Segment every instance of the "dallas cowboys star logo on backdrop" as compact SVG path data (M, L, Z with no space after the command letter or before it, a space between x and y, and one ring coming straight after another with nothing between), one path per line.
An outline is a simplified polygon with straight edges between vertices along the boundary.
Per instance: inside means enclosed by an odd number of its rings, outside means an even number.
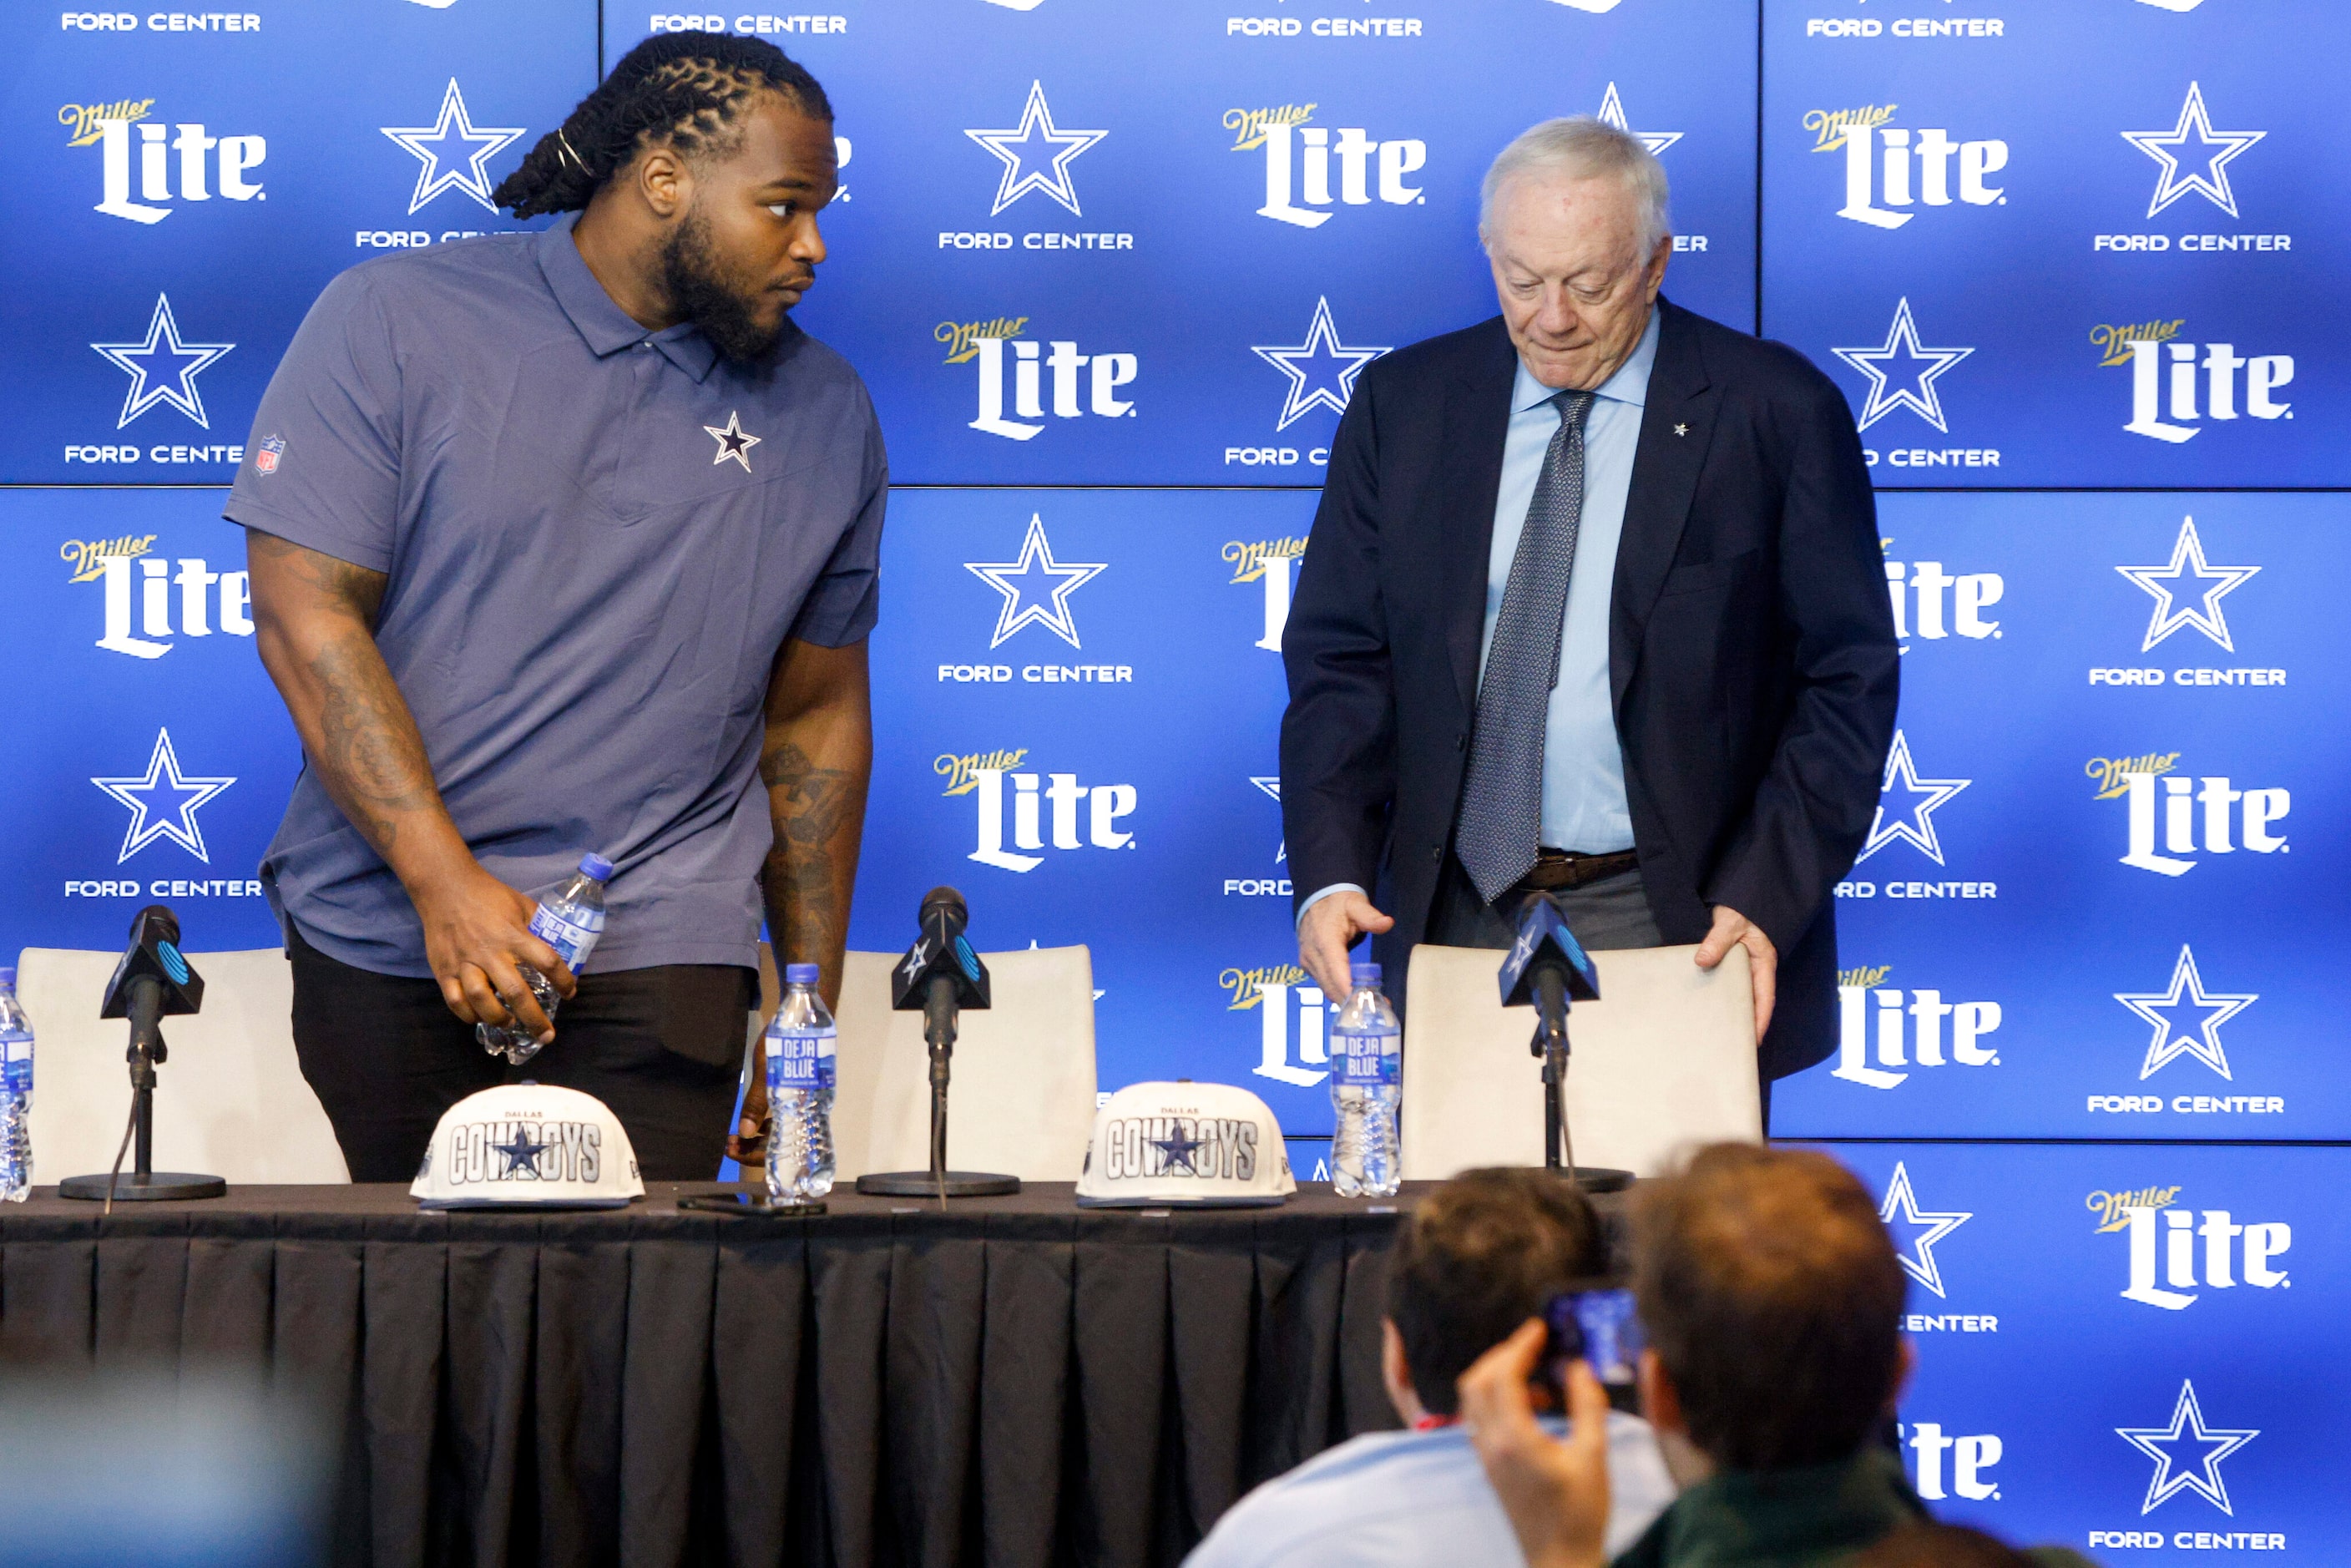
M491 1145L507 1162L501 1179L525 1175L534 1179L538 1178L537 1159L545 1150L553 1145L549 1143L533 1143L527 1128L517 1125L510 1144Z
M2169 560L2164 567L2116 567L2117 571L2157 600L2141 649L2147 652L2182 627L2191 626L2226 651L2233 652L2233 644L2219 601L2261 570L2260 567L2212 567L2208 562L2191 516L2184 519ZM2176 593L2172 586L2190 578L2202 588Z
M2258 999L2258 994L2227 994L2206 991L2189 946L2183 944L2166 993L2115 993L2115 999L2154 1026L2154 1032L2139 1077L2143 1081L2182 1054L2193 1056L2226 1079L2233 1081L2216 1030Z
M1909 1232L1907 1238L1896 1234L1898 1260L1903 1270L1940 1299L1947 1293L1932 1248L1973 1217L1972 1211L1931 1211L1920 1209L1905 1165L1897 1162L1878 1214L1883 1223Z
M752 471L747 456L749 449L765 439L741 431L738 413L730 410L728 423L725 427L703 426L706 433L717 441L717 448L713 459L713 465L730 460L737 462L747 474Z
M2158 182L2146 215L2151 218L2190 192L2199 194L2233 217L2240 215L2225 167L2230 162L2266 136L2266 131L2222 131L2213 129L2199 84L2192 80L2175 125L2169 131L2123 131L2123 138L2162 166ZM2196 150L2187 152L2192 139ZM2187 166L2191 163L2201 165L2191 171Z
M1076 215L1082 215L1068 167L1077 156L1108 135L1106 131L1064 131L1055 126L1040 80L1033 81L1018 127L1005 130L966 130L966 135L998 158L1004 166L990 216L996 215L1030 191L1041 192Z
M1973 782L1968 779L1920 779L1904 733L1898 729L1890 748L1882 780L1881 800L1867 839L1856 860L1857 864L1896 840L1907 841L1938 865L1946 863L1931 813ZM1889 820L1886 799L1898 791L1912 802Z
M1004 596L990 647L995 648L1031 622L1042 625L1074 647L1081 646L1068 602L1070 593L1106 569L1107 563L1060 562L1053 558L1040 516L1033 513L1018 559L1002 563L965 563L967 569Z
M1388 346L1347 347L1339 341L1327 298L1320 298L1303 342L1296 347L1252 346L1252 352L1286 375L1290 382L1277 428L1278 433L1317 406L1343 415L1363 367L1390 350Z
M167 297L160 293L144 340L138 343L93 343L89 347L133 378L117 421L120 430L160 402L169 402L204 428L210 427L193 377L235 348L233 343L196 343L182 340Z
M413 214L447 189L460 190L482 207L496 212L486 162L525 133L525 128L475 127L471 121L457 81L450 78L434 123L426 127L381 128L381 132L420 161L421 167L407 211Z
M1279 803L1280 798L1280 781L1279 777L1250 776L1249 782ZM1286 860L1286 837L1278 848L1275 863L1280 863Z
M2192 1490L2233 1518L2233 1510L2218 1468L2220 1461L2261 1435L2259 1429L2228 1429L2206 1426L2191 1381L2184 1381L2168 1427L2116 1428L2116 1433L2158 1462L2141 1509L2143 1517L2182 1490ZM2204 1450L2178 1469L2171 1448L2185 1442Z
M1922 346L1907 297L1900 298L1884 343L1877 347L1832 348L1833 353L1869 379L1870 387L1864 409L1857 421L1857 429L1864 430L1896 408L1907 407L1939 432L1949 434L1935 381L1976 350L1971 347L1931 348Z
M1601 107L1595 116L1600 122L1636 137L1653 155L1660 153L1680 140L1684 133L1677 131L1635 131L1631 129L1623 107L1616 84L1613 80L1607 84Z
M200 777L183 774L168 729L160 729L145 774L132 777L93 777L89 781L133 812L117 857L119 865L159 838L169 838L208 864L210 861L194 811L236 781L235 776ZM170 798L159 804L157 796Z

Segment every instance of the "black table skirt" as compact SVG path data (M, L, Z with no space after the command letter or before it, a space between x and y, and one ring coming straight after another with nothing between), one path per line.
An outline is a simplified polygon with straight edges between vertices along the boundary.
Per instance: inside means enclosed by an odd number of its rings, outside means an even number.
M371 1563L1134 1564L1175 1563L1247 1488L1352 1434L1395 1424L1379 1382L1379 1326L1395 1215L1311 1189L1278 1210L1080 1212L1064 1185L952 1207L838 1195L821 1219L737 1218L677 1210L675 1197L710 1186L662 1184L629 1210L594 1214L422 1213L398 1186L242 1187L212 1203L99 1206L40 1196L0 1213L0 1366L52 1370L263 1367L275 1388L307 1396L342 1443L334 1519L336 1561Z

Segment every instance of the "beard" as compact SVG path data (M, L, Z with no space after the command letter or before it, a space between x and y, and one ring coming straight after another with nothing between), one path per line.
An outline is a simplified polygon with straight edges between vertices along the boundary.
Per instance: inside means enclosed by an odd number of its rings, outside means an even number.
M722 358L738 368L755 365L770 354L782 332L781 318L772 326L763 326L755 316L756 298L728 279L711 245L707 223L698 212L689 212L664 243L661 251L662 277L672 306L683 319L697 327Z

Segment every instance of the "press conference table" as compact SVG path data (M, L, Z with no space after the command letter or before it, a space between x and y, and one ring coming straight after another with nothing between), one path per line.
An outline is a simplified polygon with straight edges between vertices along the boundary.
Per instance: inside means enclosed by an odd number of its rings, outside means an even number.
M732 1190L707 1184L658 1184L626 1211L422 1213L401 1186L240 1187L212 1202L100 1206L53 1197L0 1207L0 1369L266 1368L275 1387L304 1390L341 1440L335 1560L379 1563L1174 1563L1247 1488L1352 1434L1395 1425L1377 1373L1386 1249L1417 1186L1384 1207L1307 1187L1280 1209L1080 1211L1066 1184L951 1206L837 1194L820 1218L736 1218L678 1209L679 1196Z

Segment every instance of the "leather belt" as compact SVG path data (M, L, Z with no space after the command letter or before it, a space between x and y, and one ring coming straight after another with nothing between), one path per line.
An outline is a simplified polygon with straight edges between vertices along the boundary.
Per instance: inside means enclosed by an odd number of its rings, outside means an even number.
M1637 852L1634 850L1594 854L1540 848L1535 866L1513 888L1518 892L1569 892L1638 868Z

